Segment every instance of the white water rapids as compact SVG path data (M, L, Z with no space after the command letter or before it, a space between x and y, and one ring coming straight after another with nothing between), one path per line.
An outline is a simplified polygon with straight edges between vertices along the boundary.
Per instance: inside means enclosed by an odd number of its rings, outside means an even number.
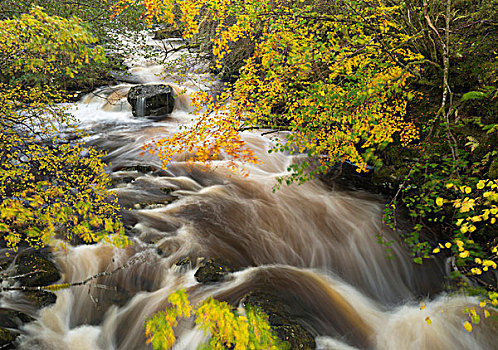
M255 132L245 132L244 138L264 164L247 166L250 174L247 178L226 171L224 159L217 161L207 172L201 164L189 169L184 162L186 155L178 155L167 170L161 170L160 160L152 155L139 156L142 145L154 138L171 134L192 118L186 95L179 97L173 114L162 122L134 119L125 98L129 84L99 90L82 100L73 112L90 132L89 144L106 151L111 175L115 178L133 178L113 189L126 211L124 221L132 228L134 245L124 250L102 245L82 245L55 252L54 256L62 272L64 282L76 282L103 271L111 271L134 259L138 261L130 267L85 286L57 291L57 303L41 310L37 320L26 325L20 348L51 350L80 349L84 350L147 349L143 326L145 318L166 307L168 295L180 288L187 288L193 302L211 296L236 304L250 291L261 289L278 294L292 309L292 315L314 333L318 349L484 349L496 349L496 330L490 322L483 322L470 333L464 330L463 324L468 318L461 310L476 303L475 299L441 293L444 276L442 264L435 261L419 266L413 264L405 249L397 242L392 246L394 259L389 260L384 246L377 243L377 235L397 241L398 237L381 223L382 203L368 194L331 191L318 181L284 187L274 193L272 189L278 176L284 175L296 156L267 153L273 141ZM181 268L175 262L187 256L197 258L219 258L227 260L240 270L225 281L210 285L199 284L193 279L197 267ZM178 340L174 349L195 349L207 336L187 325L177 329ZM145 82L159 81L154 75L161 67L137 61L131 72ZM149 166L154 172L129 169L135 165ZM150 202L167 203L162 205L143 205ZM422 299L426 308L419 307Z

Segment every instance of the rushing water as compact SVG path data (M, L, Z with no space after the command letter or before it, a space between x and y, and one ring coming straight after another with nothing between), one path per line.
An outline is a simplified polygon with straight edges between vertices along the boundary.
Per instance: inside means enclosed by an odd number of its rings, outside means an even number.
M140 156L142 144L160 136L169 135L192 118L187 95L177 98L177 108L167 120L160 122L133 119L125 97L130 84L99 90L83 99L73 112L90 132L88 143L108 152L109 171L114 178L133 179L118 184L114 191L125 209L124 216L126 224L133 228L134 246L123 250L101 245L86 245L55 252L55 258L62 271L64 282L79 281L102 271L111 271L132 260L130 267L85 286L58 291L56 304L41 310L38 320L25 326L21 349L79 349L146 349L143 325L145 318L166 306L167 295L180 288L187 288L194 302L212 295L237 305L245 294L254 290L263 289L277 294L292 307L292 314L316 335L318 349L496 349L496 330L484 321L469 334L462 326L467 317L461 311L467 306L475 304L475 300L461 296L447 296L441 292L444 279L443 263L435 261L419 266L414 265L404 248L398 243L392 244L394 259L388 259L385 247L377 243L378 235L397 241L396 235L381 224L381 202L367 194L331 191L318 181L285 187L274 193L272 189L278 176L285 175L288 165L297 160L295 156L267 152L273 141L257 133L247 132L243 137L262 160L262 164L248 166L250 175L246 178L228 172L221 158L209 170L198 164L189 169L185 164L186 154L178 154L167 170L161 170L161 162L153 155ZM199 258L219 258L229 261L240 270L232 274L228 280L214 285L201 285L193 279L197 266L182 268L175 263L187 255L195 262ZM179 337L175 349L193 349L206 338L199 330L185 325L176 331ZM158 66L137 65L131 70L144 81L152 81ZM131 168L136 165L149 166L153 172ZM420 307L420 300L425 300L425 308Z

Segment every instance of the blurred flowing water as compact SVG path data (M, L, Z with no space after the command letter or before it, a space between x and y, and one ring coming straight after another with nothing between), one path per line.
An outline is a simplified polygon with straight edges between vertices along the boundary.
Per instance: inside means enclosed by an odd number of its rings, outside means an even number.
M318 349L496 349L496 328L484 321L470 334L463 329L463 308L475 304L475 300L461 296L448 296L441 292L445 274L442 264L435 261L419 266L414 264L394 233L381 223L382 205L378 199L364 193L337 192L325 187L320 181L311 181L303 185L286 186L275 192L271 191L278 177L286 174L288 165L297 160L296 156L266 152L275 141L256 132L244 132L244 139L262 160L262 164L245 166L251 175L244 177L226 171L224 159L218 159L208 170L201 164L186 165L187 154L178 154L166 170L161 169L161 161L153 154L140 155L143 143L172 134L193 118L187 94L195 88L189 85L176 87L177 94L185 87L188 92L177 98L175 111L165 121L157 122L133 118L126 97L130 83L98 90L82 99L73 113L89 133L88 144L106 151L110 175L116 179L115 191L124 209L124 221L131 229L134 245L124 250L102 245L69 246L67 250L54 252L65 282L79 281L102 271L111 271L134 259L135 263L125 269L84 286L58 291L56 304L41 310L38 320L26 325L20 348L53 350L78 349L146 349L143 324L147 317L166 307L168 294L185 287L194 303L211 296L237 304L247 292L261 289L272 291L292 307L292 315L314 333ZM197 258L218 258L228 261L239 270L222 282L210 285L198 284L194 278ZM178 340L174 349L195 349L207 336L187 323L177 329ZM136 61L130 71L144 82L160 81L154 74L161 71L161 66ZM393 240L393 259L388 259L385 247L377 243L379 234L387 241ZM195 263L189 268L177 266L176 262L187 256ZM426 307L420 308L422 298Z

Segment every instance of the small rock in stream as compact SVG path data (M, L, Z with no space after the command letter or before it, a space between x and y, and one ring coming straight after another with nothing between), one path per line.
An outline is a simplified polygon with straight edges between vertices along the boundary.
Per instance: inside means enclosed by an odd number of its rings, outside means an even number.
M57 297L55 294L47 291L41 291L36 290L34 291L24 291L23 294L26 299L39 309L50 305L56 303Z
M0 308L0 327L17 329L25 323L34 321L34 318L22 312L10 309L4 308Z
M230 273L235 270L227 264L216 259L208 259L200 264L199 268L196 272L194 276L197 281L204 284L213 283L221 281Z

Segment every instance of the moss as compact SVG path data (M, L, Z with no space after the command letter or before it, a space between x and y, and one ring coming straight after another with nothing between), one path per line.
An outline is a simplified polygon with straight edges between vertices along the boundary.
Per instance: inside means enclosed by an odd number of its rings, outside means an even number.
M494 159L491 164L488 171L488 178L493 179L494 179L498 178L498 159Z
M25 297L27 299L34 305L38 308L43 308L55 303L57 299L56 295L53 293L45 291L25 291L23 294Z
M0 328L0 348L2 349L6 349L11 348L14 338L13 334L9 330L4 328Z
M248 294L243 298L243 305L251 307L255 307L261 310L268 315L268 320L272 328L276 333L279 339L289 345L289 350L309 350L317 348L314 337L307 329L291 316L288 310L289 306L284 303L280 298L272 294L263 292L256 291Z
M215 259L210 259L200 264L201 265L194 275L195 279L200 283L205 283L203 284L218 282L223 280L229 273L233 271L233 268L226 263Z
M59 280L61 276L55 264L47 258L37 254L24 254L19 259L17 270L18 275L24 275L18 279L23 285L31 287L36 286L44 286L49 285Z

